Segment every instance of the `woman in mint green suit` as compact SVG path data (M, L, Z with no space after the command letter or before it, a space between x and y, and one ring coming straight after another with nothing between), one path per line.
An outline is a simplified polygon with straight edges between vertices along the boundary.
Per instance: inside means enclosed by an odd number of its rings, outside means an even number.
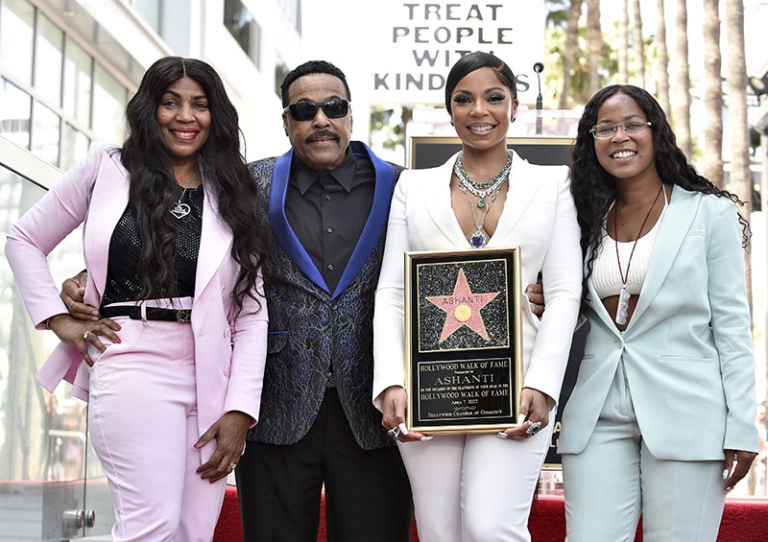
M633 542L639 516L643 515L644 541L716 541L725 495L748 471L759 445L753 421L755 403L751 321L746 292L742 248L748 241L748 224L737 214L737 198L697 174L678 147L663 110L648 92L630 85L613 85L598 91L587 105L579 125L572 174L572 189L582 232L581 244L585 257L585 314L591 325L577 381L564 412L559 447L563 462L568 542Z

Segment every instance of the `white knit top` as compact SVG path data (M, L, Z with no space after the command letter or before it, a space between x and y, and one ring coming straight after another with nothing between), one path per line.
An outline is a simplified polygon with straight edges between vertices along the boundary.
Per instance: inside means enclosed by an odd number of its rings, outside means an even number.
M603 228L603 236L598 255L594 263L591 280L600 299L604 299L607 297L619 295L623 285L621 278L622 272L626 277L634 242L618 242L618 251L621 264L621 272L620 274L617 260L616 243ZM665 205L661 215L652 229L638 240L631 261L626 286L628 293L632 295L639 295L647 273L651 255L658 233L659 227L668 204L666 190L664 190Z

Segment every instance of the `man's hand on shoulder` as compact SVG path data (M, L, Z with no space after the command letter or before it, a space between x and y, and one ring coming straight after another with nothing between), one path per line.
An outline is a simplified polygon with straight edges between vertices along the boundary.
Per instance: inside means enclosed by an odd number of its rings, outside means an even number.
M77 319L84 320L99 321L99 309L83 303L88 272L84 271L73 277L67 278L62 284L60 297L72 316Z

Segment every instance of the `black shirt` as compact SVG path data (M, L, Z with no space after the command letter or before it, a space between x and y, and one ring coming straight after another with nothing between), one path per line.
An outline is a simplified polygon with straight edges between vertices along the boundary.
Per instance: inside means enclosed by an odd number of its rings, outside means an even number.
M108 258L107 281L101 307L118 302L138 301L141 290L141 285L138 278L137 267L142 241L139 236L135 221L135 211L129 203L117 224L110 239ZM183 195L183 202L191 207L189 214L175 221L177 228L175 266L177 281L177 297L194 297L197 263L201 236L204 193L202 185L195 189L188 189ZM161 298L168 297L167 293L158 292L152 297ZM182 187L178 187L179 195L182 195Z
M317 172L305 165L294 152L285 207L286 216L290 225L323 277L330 291L334 291L347 265L368 218L373 202L375 187L375 169L368 157L356 157L349 148L344 160L337 169L330 172Z

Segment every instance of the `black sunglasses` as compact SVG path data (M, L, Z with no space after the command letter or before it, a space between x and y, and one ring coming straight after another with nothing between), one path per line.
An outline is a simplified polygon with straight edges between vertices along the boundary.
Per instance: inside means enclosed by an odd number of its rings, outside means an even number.
M290 112L291 117L297 121L304 121L313 120L317 114L319 108L321 108L328 119L335 119L345 117L349 111L349 101L335 98L324 102L299 102L288 106L283 109L284 113Z

